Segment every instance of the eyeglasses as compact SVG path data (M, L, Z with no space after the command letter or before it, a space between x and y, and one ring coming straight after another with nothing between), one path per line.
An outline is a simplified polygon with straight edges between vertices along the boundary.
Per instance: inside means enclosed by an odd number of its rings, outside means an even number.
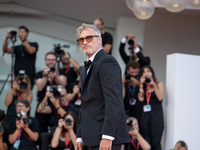
M100 37L97 35L90 35L88 36L84 37L86 38L81 38L77 39L77 41L81 46L84 42L84 39L89 43L93 40L93 37Z
M46 59L46 61L56 61L56 59Z

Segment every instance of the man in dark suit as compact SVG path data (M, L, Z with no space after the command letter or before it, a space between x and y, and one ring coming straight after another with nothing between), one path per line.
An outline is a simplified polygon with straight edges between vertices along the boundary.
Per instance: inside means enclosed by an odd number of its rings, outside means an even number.
M101 34L98 28L94 25L82 24L77 30L78 35L79 39L76 41L80 44L82 51L88 56L88 60L92 62L91 64L87 65L88 69L81 73L81 85L82 89L81 98L82 104L79 115L76 144L75 149L80 150L84 143L89 149L95 150L97 149L120 150L122 144L130 141L126 124L126 120L124 110L122 95L122 83L121 70L119 65L115 59L111 56L106 54L102 48L102 41Z

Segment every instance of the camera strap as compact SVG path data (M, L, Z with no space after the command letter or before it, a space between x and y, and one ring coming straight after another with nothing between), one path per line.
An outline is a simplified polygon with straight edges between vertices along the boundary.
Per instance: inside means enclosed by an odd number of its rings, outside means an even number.
M152 91L152 87L150 87L150 91L148 93L148 85L146 85L146 96L147 104L151 103L150 102L150 99Z
M137 141L135 144L134 140L131 138L130 137L132 144L136 150L140 149L139 148L139 142ZM136 148L136 144L137 143L137 146Z

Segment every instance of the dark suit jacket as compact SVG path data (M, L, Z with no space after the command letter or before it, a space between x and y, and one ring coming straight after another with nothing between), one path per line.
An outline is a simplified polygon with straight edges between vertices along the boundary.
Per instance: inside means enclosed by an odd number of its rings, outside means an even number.
M81 95L82 105L80 110L78 124L77 137L82 137L83 141L86 146L98 146L102 138L102 134L103 134L115 137L113 144L118 144L130 142L130 138L129 137L127 128L124 108L123 104L122 91L122 79L121 70L119 65L115 59L111 56L106 54L104 50L100 50L96 55L91 66L84 83L84 73L81 74L81 79L82 91Z

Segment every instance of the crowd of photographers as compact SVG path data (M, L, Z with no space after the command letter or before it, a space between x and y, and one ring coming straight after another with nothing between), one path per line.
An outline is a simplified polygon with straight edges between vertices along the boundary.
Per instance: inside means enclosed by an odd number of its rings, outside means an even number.
M36 73L35 68L36 54L38 50L38 44L34 43L28 42L28 38L29 30L24 26L19 26L18 32L22 44L8 48L8 39L15 40L16 33L12 31L7 33L3 46L3 52L15 54L15 61L14 70L15 78L13 81L11 89L8 92L5 101L7 108L6 116L0 110L1 119L0 124L0 150L10 149L31 150L39 149L43 150L54 149L64 149L66 148L73 149L76 139L76 125L80 104L81 106L80 75L84 67L80 66L66 51L62 50L60 45L56 45L53 51L46 53L45 58L44 69ZM124 149L132 150L137 149L144 149L161 150L160 143L164 126L162 109L163 89L163 83L157 80L153 69L150 65L150 57L144 57L142 48L137 44L133 34L127 34L122 38L119 49L119 52L126 65L126 69L125 74L122 79L123 83L123 92L124 106L127 117L127 122L131 143L124 145ZM37 105L35 117L30 117L30 105L33 99L32 89L35 81L37 88ZM126 42L129 47L130 54L126 54L125 49ZM97 19L98 27L102 22ZM109 48L112 48L112 44L108 44Z

